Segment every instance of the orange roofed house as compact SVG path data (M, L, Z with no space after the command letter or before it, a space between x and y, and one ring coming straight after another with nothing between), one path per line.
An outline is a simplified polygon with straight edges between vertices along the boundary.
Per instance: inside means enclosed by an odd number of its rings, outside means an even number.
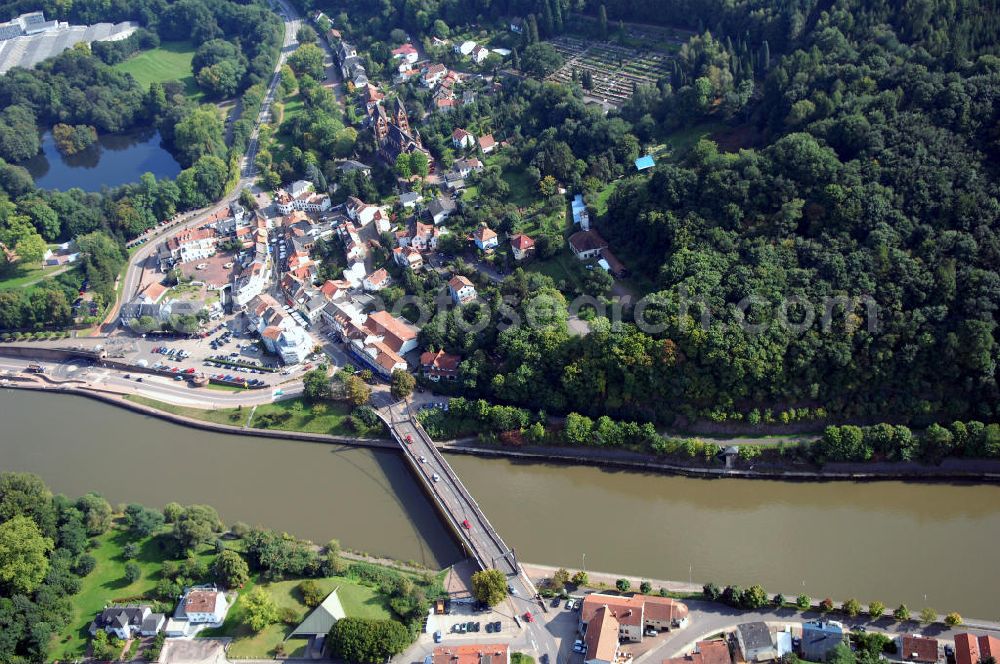
M907 634L898 637L899 656L905 661L920 662L926 664L936 663L939 659L938 640L926 637L916 634Z
M510 664L510 649L508 644L467 644L464 645L440 646L435 648L433 654L425 656L424 664Z
M619 624L619 637L624 641L641 642L645 628L660 631L674 627L682 627L686 625L688 616L688 608L685 604L670 598L642 595L636 595L629 597L606 595L595 593L583 598L579 628L585 636L589 631L588 625L601 609L606 607L613 613Z
M955 658L956 664L974 664L992 658L996 661L1000 661L1000 638L989 635L976 635L968 633L963 633L955 636Z
M448 354L443 351L439 351L436 353L428 351L422 354L420 358L421 371L431 380L436 382L442 379L447 380L455 380L458 375L458 369L462 358L457 355Z
M672 658L663 660L663 664L732 664L732 658L729 647L725 641L721 640L697 641L695 652L689 654L682 657Z

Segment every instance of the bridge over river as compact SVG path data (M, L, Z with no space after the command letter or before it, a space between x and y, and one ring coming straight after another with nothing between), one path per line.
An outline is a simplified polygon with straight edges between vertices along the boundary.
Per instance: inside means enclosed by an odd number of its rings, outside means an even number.
M533 597L536 593L534 586L517 561L516 555L491 524L483 511L417 420L408 403L402 401L380 407L379 413L388 426L411 468L462 545L467 555L482 569L496 568L506 574L515 595L525 599Z

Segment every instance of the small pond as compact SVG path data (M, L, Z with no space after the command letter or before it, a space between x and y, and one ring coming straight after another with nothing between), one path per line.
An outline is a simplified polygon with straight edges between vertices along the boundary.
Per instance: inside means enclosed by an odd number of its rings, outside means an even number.
M143 173L151 172L158 178L173 178L180 172L181 166L161 144L160 134L152 128L120 134L99 136L98 142L76 155L64 156L58 150L50 130L43 133L41 152L21 164L28 170L39 188L66 190L75 187L88 191L100 191L104 186L113 187L132 182L136 182Z

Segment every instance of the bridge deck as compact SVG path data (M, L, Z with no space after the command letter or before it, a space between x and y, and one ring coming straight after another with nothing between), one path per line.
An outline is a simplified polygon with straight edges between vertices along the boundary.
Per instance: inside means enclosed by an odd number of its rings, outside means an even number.
M513 552L490 523L482 509L471 495L423 428L406 410L405 405L396 404L383 410L382 415L412 468L464 546L468 555L473 558L481 569L497 568L509 576L525 578Z

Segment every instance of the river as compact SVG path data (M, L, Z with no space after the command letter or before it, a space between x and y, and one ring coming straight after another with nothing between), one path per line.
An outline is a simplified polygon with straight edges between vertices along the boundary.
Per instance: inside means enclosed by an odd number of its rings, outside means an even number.
M95 144L72 156L64 156L58 150L50 130L43 133L40 153L20 164L30 172L38 188L65 190L75 187L88 191L99 191L104 187L114 187L139 180L139 176L148 171L158 178L173 178L181 171L180 166L170 153L162 147L160 133L153 128L121 134L101 134Z
M511 462L456 455L449 459L503 537L522 560L580 568L585 560L587 569L687 580L748 584L759 582L771 591L883 601L893 606L901 601L918 610L924 606L1000 621L995 599L1000 590L995 554L1000 548L1000 486L903 483L789 483L749 480L703 480L576 466ZM74 496L96 489L113 502L138 501L159 507L169 501L213 504L227 521L258 523L320 542L335 536L350 548L438 566L457 561L460 553L400 457L390 452L228 435L184 428L79 397L11 391L0 394L0 469L37 472L54 490Z

